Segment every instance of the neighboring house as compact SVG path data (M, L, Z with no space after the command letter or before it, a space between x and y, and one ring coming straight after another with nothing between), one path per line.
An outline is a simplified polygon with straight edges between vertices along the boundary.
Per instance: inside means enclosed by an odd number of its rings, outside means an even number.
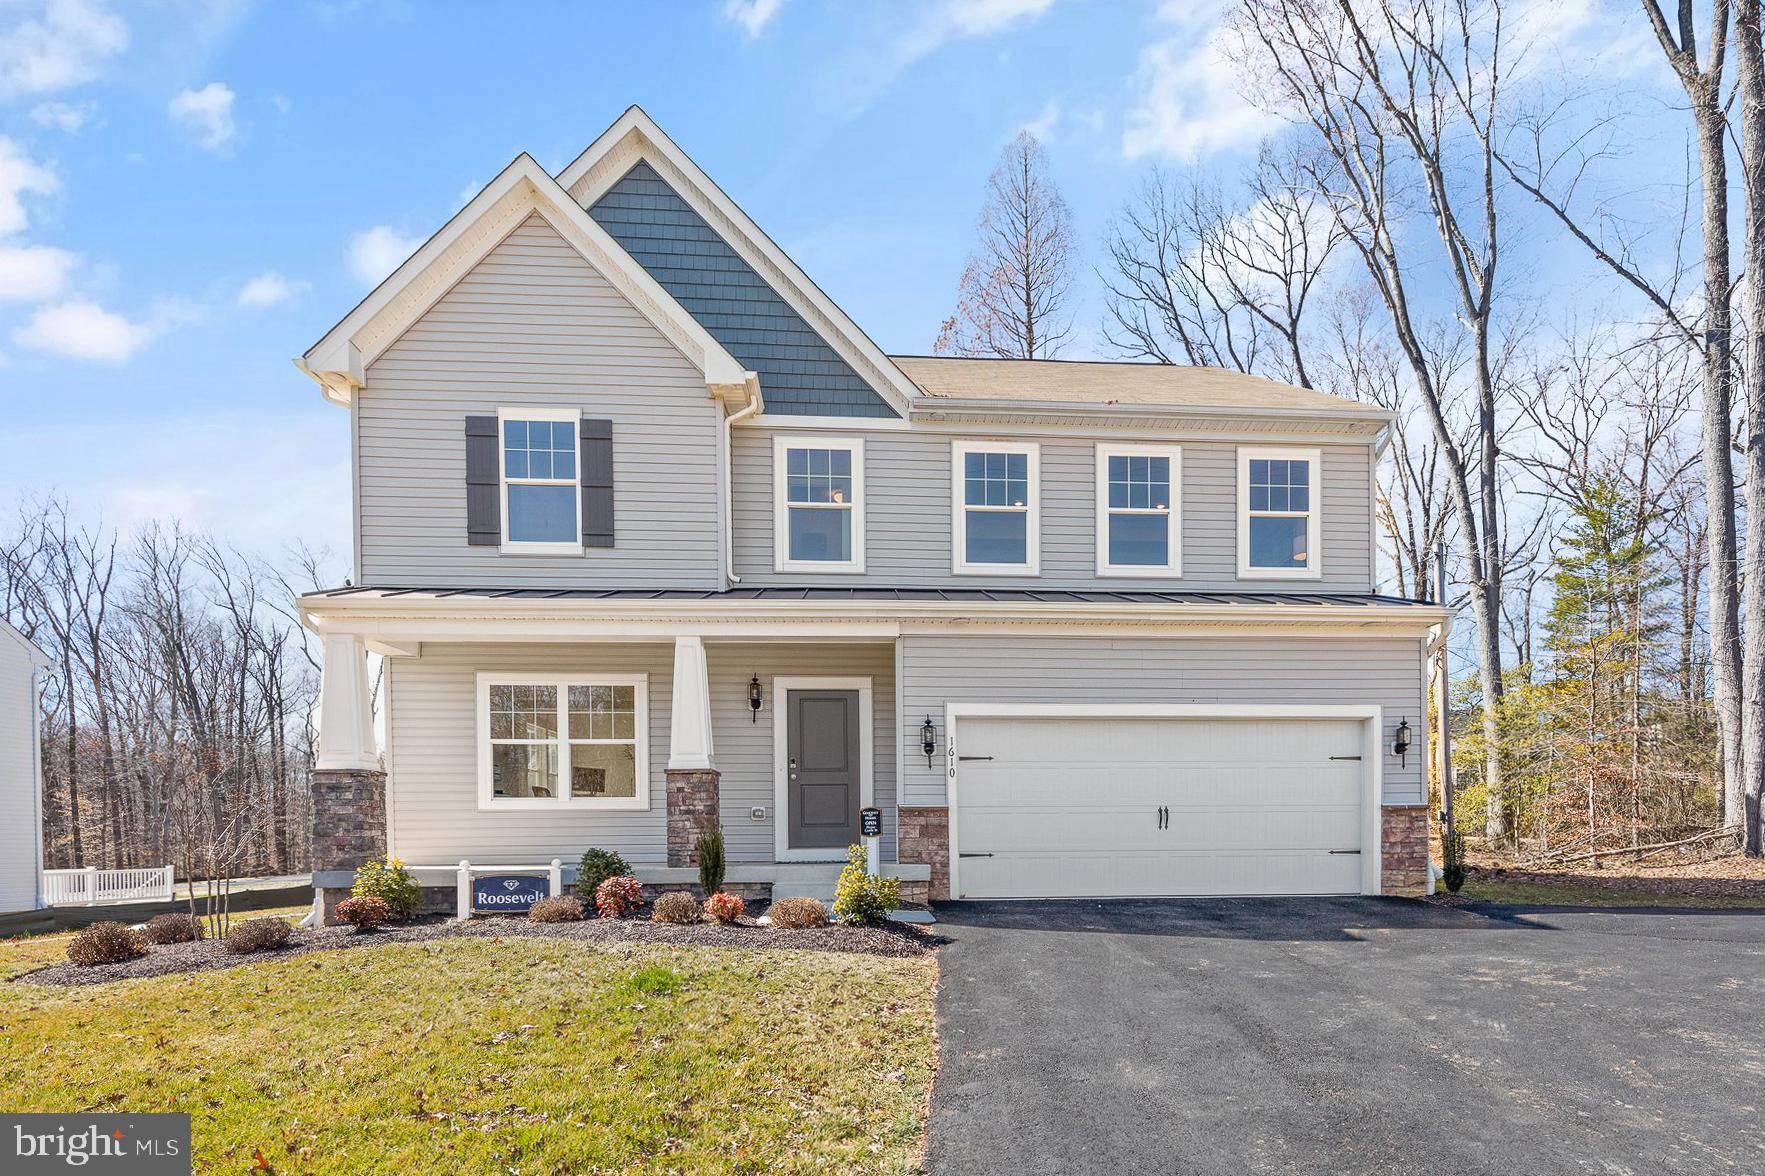
M40 697L37 671L50 663L44 654L8 623L0 619L0 915L42 908L42 789L40 747Z
M696 833L720 821L734 883L826 890L867 805L883 810L882 860L912 898L1416 892L1426 881L1426 657L1448 622L1444 609L1375 594L1375 472L1392 414L1371 405L1219 370L1128 364L886 356L642 111L633 108L555 178L522 154L298 362L353 419L354 586L304 597L300 608L327 655L314 816L316 885L335 889L363 857L388 850L415 864L573 862L588 845L618 849L651 881L688 880ZM376 751L365 653L385 659L386 748Z

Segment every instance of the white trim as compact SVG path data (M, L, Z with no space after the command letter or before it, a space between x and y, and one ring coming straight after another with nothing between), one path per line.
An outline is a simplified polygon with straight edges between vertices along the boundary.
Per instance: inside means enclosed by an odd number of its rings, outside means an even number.
M850 437L799 437L779 432L773 436L774 571L820 574L859 574L865 571L865 521L867 490L865 482L864 443L862 439ZM787 494L788 452L792 448L808 450L844 450L850 454L854 500L844 506L850 518L852 559L844 561L792 560L789 555L789 512L795 506L811 509L842 509L838 507L789 503Z
M1100 577L1148 578L1180 578L1182 573L1182 447L1169 445L1100 443L1095 446L1095 482L1096 574ZM1108 459L1118 457L1160 457L1169 459L1169 479L1170 501L1165 512L1166 518L1167 562L1162 565L1113 565L1108 561L1110 517L1114 514L1157 514L1153 511L1111 508L1109 501Z
M1237 450L1237 579L1244 580L1314 580L1322 578L1321 520L1323 511L1321 487L1322 458L1320 449L1288 446L1240 446ZM1309 481L1307 521L1307 565L1303 568L1280 568L1254 567L1250 565L1249 518L1249 469L1251 460L1304 460L1309 462ZM1262 515L1297 517L1299 512L1258 512Z
M580 409L499 407L497 411L497 451L500 522L500 552L512 554L582 555L585 549L581 541L581 414ZM511 420L573 424L572 443L574 447L573 476L567 479L557 478L543 479L523 478L513 479L514 485L569 486L575 491L572 495L574 540L542 541L517 541L510 539L508 492L511 481L506 472L505 425Z
M1359 719L1364 721L1362 760L1366 770L1362 797L1361 894L1379 895L1382 887L1383 741L1383 708L1378 705L1338 704L1122 704L948 703L944 706L946 725L946 803L948 807L950 891L952 898L960 898L959 807L960 766L958 722L964 718L1007 718L1014 717L1298 719Z
M1040 514L1039 443L1021 441L957 439L951 441L951 570L954 575L1034 576L1040 575ZM1026 564L970 563L966 551L966 512L971 509L1002 511L1020 509L1008 507L969 507L965 501L965 457L971 453L1027 455L1026 504L1022 509L1026 516Z
M773 703L774 813L775 857L777 861L845 861L847 847L796 849L789 848L788 727L788 693L793 690L857 690L859 695L860 747L860 808L874 804L874 715L871 676L824 677L814 676L773 676L768 690Z
M649 774L649 739L648 674L611 673L573 674L527 671L479 671L476 675L475 735L478 765L478 810L486 812L527 810L554 811L582 810L629 811L650 809L652 785ZM526 797L495 797L492 792L491 741L489 734L489 692L491 685L548 685L556 687L559 725L558 748L558 796L550 798ZM585 685L628 686L634 688L634 796L630 798L579 798L571 796L569 782L571 742L568 733L568 687ZM597 741L624 744L625 740Z

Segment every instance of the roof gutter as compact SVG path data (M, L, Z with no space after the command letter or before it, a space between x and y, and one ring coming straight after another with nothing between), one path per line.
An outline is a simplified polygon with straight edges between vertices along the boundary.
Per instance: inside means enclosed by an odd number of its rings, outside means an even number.
M910 416L933 420L974 415L993 416L1009 413L1030 416L1063 416L1124 417L1144 419L1242 418L1248 417L1336 426L1350 421L1362 424L1386 426L1396 417L1392 411L1367 405L1323 410L1267 406L1154 404L1118 401L1057 401L927 395L914 402Z

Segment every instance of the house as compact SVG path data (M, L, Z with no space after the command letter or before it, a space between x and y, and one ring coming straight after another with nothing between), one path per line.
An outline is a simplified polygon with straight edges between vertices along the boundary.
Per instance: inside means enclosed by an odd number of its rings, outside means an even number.
M40 695L38 673L49 666L49 659L10 624L0 618L0 916L42 909L43 827L40 746Z
M1375 592L1374 475L1392 415L1375 406L1223 371L1133 364L888 356L643 111L633 108L555 177L522 154L297 362L352 419L355 572L351 586L301 598L301 615L325 647L322 718L313 800L315 885L333 897L362 858L389 851L416 865L573 863L589 845L619 850L652 883L690 880L696 834L720 823L735 884L826 891L867 806L882 810L881 860L911 898L1414 893L1426 882L1426 660L1448 623L1445 610ZM366 656L384 659L385 748L377 749Z

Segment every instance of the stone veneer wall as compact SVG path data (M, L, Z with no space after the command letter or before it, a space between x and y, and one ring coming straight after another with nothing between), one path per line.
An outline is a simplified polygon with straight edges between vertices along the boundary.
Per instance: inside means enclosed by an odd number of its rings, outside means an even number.
M354 874L357 867L369 860L386 856L386 773L373 769L314 769L310 787L311 836L311 867L316 877L329 872ZM317 891L325 921L330 923L336 903L348 895L349 886L319 885Z
M667 862L670 867L697 866L696 842L701 833L718 825L720 818L719 791L720 774L716 769L674 770L666 770Z
M931 866L931 876L925 899L909 898L907 886L903 887L903 901L944 901L950 899L949 874L949 810L945 807L901 806L898 811L898 861L904 864L922 864ZM916 890L917 884L908 884Z
M1426 806L1384 806L1382 812L1381 843L1382 865L1382 892L1387 895L1419 895L1425 892L1429 862L1429 813Z

